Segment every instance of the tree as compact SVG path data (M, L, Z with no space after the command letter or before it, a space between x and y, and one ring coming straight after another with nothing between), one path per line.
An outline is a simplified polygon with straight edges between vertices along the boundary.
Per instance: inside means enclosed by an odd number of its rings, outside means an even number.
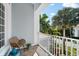
M48 33L49 28L50 28L49 22L48 19L47 21L48 17L46 14L42 14L41 16L40 14L40 32L47 33Z
M75 25L79 24L79 8L75 8L73 9L72 9L71 13L72 17L72 21L71 19L70 24L73 26L77 26Z
M61 35L61 34L58 29L58 26L57 26L52 29L53 35Z

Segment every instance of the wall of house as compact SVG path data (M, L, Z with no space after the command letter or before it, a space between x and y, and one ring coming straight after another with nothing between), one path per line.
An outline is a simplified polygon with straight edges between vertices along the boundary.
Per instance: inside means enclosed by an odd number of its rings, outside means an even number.
M74 30L74 35L75 37L79 37L79 27L75 27Z
M20 3L22 4L18 3L19 4L13 3L12 6L12 36L17 36L17 37L26 39L26 41L33 43L34 39L34 8L33 4L29 3Z

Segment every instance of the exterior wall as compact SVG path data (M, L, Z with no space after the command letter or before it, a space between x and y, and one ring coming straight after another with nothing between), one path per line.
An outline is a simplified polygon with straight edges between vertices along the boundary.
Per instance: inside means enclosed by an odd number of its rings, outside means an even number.
M34 39L34 8L33 4L29 3L17 3L19 4L13 3L12 6L12 36L17 36L17 37L26 39L26 41L33 43Z
M77 27L75 27L74 30L74 35L75 37L79 37L79 28Z

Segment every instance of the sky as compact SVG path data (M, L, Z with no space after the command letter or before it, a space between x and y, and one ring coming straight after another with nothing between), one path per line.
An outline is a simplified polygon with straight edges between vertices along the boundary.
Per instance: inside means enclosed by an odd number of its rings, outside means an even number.
M59 11L58 10L64 9L62 8L66 7L79 8L79 3L51 3L53 4L49 4L47 8L46 6L46 8L42 10L42 15L44 13L48 15L48 20L50 21L50 25L52 23L51 20L51 18L55 15L57 15L55 14Z

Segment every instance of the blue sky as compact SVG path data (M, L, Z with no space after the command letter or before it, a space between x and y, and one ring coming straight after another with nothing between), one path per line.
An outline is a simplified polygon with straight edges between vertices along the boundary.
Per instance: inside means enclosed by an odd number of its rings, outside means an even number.
M47 19L50 20L50 24L51 22L52 15L53 17L57 12L59 10L63 8L62 3L54 3L56 4L51 4L46 8L42 10L42 14L43 13L47 14L49 18Z
M50 20L50 25L51 23L51 19L55 14L56 16L56 12L57 14L58 10L64 9L62 8L67 7L79 8L79 4L77 3L73 3L75 4L71 3L70 4L68 3L53 3L49 5L49 6L42 10L42 15L44 13L48 15L49 18L47 19Z

